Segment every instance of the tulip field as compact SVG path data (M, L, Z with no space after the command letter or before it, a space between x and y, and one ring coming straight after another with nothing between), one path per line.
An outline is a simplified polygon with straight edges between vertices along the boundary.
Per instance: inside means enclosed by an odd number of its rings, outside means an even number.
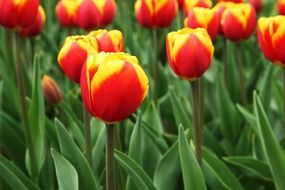
M0 0L0 190L207 190L285 190L285 0Z

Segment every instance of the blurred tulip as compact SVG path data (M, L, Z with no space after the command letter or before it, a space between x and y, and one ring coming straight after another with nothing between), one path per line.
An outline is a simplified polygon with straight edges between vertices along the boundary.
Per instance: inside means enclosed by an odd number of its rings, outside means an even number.
M135 4L135 13L137 21L144 27L151 28L161 28L168 27L172 22L174 20L178 10L178 5L177 0L162 0L164 1L158 0L137 0Z
M0 24L7 28L12 29L18 29L23 27L27 27L34 22L35 19L38 11L39 4L39 0L0 0Z
M267 18L263 17L258 20L257 33L259 45L261 49L266 57L268 59L274 63L285 65L285 29L284 31L285 23L285 16L282 16L278 15L280 16L271 17Z
M113 30L109 31L100 29L100 30L90 32L88 35L95 38L97 40L98 46L98 52L104 51L105 52L122 52L124 49L124 44L123 35L121 31L117 30Z
M250 37L254 31L256 26L256 14L255 10L251 4L247 3L240 3L238 4L234 4L231 6L225 9L224 13L222 14L221 23L222 30L225 37L232 41L239 41L244 40Z
M249 3L252 4L253 7L255 8L256 12L260 12L262 10L263 4L263 0L249 0Z
M211 8L212 6L212 1L210 0L184 0L183 11L184 9L184 14L187 15L188 15L189 11L195 7Z
M245 0L218 0L218 2L228 2L237 3L241 3Z
M62 93L59 87L55 81L50 77L48 75L44 75L44 77L42 79L42 84L43 92L45 100L48 104L55 104L61 102L63 98Z
M185 0L177 0L178 2L179 7L183 7L184 1Z
M194 7L189 13L184 22L185 27L194 28L199 28L197 27L205 28L209 34L212 40L213 39L216 37L219 27L219 18L217 14L214 10L207 8Z
M33 37L39 34L43 29L46 19L46 15L44 10L41 5L40 7L39 5L38 12L36 19L32 24L27 27L20 29L20 35L23 37Z
M76 26L76 16L79 5L79 0L60 0L57 5L56 8L56 15L58 20L63 27L72 27Z
M108 53L102 52L97 54L89 56L82 69L81 80L81 92L83 101L86 108L91 114L109 124L113 124L125 119L133 113L140 105L148 93L148 79L142 68L140 66L136 57L130 55L125 53Z
M96 39L93 38L88 36L69 36L71 37L67 37L62 48L61 49L58 56L58 62L60 66L67 76L72 80L77 83L81 82L80 81L80 76L82 67L85 62L88 55L94 53L98 51L98 47Z
M167 54L168 60L172 69L177 75L183 79L185 79L193 81L202 76L205 71L209 68L213 56L214 48L210 37L207 32L204 28L190 29L192 28L184 28L184 29L169 33L167 36L166 43Z
M285 15L285 0L278 0L277 7L278 5L278 11L280 15Z

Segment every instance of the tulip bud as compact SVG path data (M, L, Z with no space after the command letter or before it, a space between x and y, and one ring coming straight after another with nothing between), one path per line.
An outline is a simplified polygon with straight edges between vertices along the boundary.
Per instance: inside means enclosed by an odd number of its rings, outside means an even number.
M166 0L162 1L158 0L137 0L135 4L135 13L137 21L144 27L151 28L162 28L167 27L171 24L175 17L177 13L178 9L178 5L177 0Z
M249 0L249 3L252 4L253 7L255 8L256 12L260 12L262 9L263 4L262 0Z
M72 80L77 83L81 82L80 81L80 76L82 67L85 62L88 55L98 51L97 41L93 38L88 36L69 36L71 37L67 37L62 48L61 49L58 56L58 62L60 66L67 76Z
M109 25L112 21L114 16L115 16L116 10L116 5L114 0L98 0L97 5L98 6L100 11L101 11L102 16L100 24L100 26L105 26ZM98 2L100 1L100 3Z
M140 66L136 57L130 55L125 53L110 53L100 52L100 53L89 56L82 69L81 80L81 93L84 104L87 110L94 116L109 124L113 124L123 120L130 116L140 105L148 93L148 79L142 68Z
M226 8L226 9L222 15L221 22L221 26L225 37L232 41L239 41L244 40L250 37L254 31L254 30L256 26L256 15L255 10L250 3L240 3L238 4L234 4L230 7Z
M25 28L22 28L20 31L20 35L23 37L33 37L39 34L43 29L45 23L46 17L44 9L43 10L42 6L39 6L38 11L38 13L36 19L32 24Z
M63 98L62 93L59 87L55 81L50 77L48 75L44 75L43 79L42 80L42 87L45 100L48 104L55 104L60 102Z
M93 37L97 40L98 46L98 52L104 51L105 52L122 52L124 48L123 34L118 30L113 30L109 31L105 30L96 30L98 31L93 31L88 34L89 36Z
M283 0L278 0L277 7L278 5L278 11L280 15L285 15L285 1Z
M234 3L230 2L220 2L216 4L213 8L213 9L216 13L218 15L219 23L219 27L218 31L220 35L221 34L222 35L223 33L221 23L221 19L224 12L226 8L228 8L235 5Z
M219 18L217 14L214 10L207 8L194 7L189 13L184 22L185 27L194 28L199 28L197 27L205 28L209 34L211 38L211 39L215 39L216 36L219 28Z
M237 3L241 3L245 0L218 0L218 2L228 2Z
M166 40L166 47L168 60L172 69L177 75L183 79L185 79L193 81L202 76L205 71L209 68L213 56L214 48L210 37L207 32L204 28L190 29L192 28L184 28L184 29L169 33Z
M76 16L79 5L79 1L77 0L60 0L57 5L56 8L56 15L58 20L63 27L72 27L76 26Z
M184 5L183 10L185 15L188 15L189 11L195 7L211 8L212 6L212 1L210 0L184 0Z
M285 65L285 29L284 31L285 23L285 16L284 16L278 15L280 16L271 17L267 18L263 17L258 20L257 33L259 45L266 58L273 62L273 63Z
M0 0L0 24L7 28L12 29L18 29L24 27L26 27L33 23L36 17L38 10L39 4L39 0Z

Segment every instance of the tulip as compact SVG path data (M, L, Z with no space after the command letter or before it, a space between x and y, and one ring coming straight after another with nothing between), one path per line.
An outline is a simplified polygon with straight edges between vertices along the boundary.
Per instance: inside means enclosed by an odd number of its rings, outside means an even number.
M108 52L122 52L124 49L124 44L123 35L121 31L117 30L112 30L110 31L104 30L100 29L102 30L93 31L88 34L89 36L93 37L97 40L98 46L98 51L101 52L101 51Z
M185 0L177 0L178 2L179 7L183 7L184 1Z
M33 37L39 34L43 29L45 23L46 17L44 9L43 10L42 6L39 6L38 11L38 13L36 19L32 24L25 28L22 28L20 31L20 35L23 37Z
M12 29L16 29L29 26L29 25L33 23L36 17L38 10L39 4L39 0L0 0L0 24L7 28Z
M255 8L256 12L260 12L262 8L263 4L263 1L261 0L249 0L249 3L252 4L253 7Z
M72 27L76 26L76 16L79 5L79 0L60 0L57 5L56 8L56 15L58 20L62 26L67 27Z
M71 37L67 37L62 48L61 49L58 56L58 62L60 66L67 76L72 80L77 83L81 82L80 81L80 76L82 67L85 62L88 55L97 52L98 49L97 42L94 38L87 36L69 36Z
M177 0L166 0L162 1L158 0L137 0L135 4L135 13L137 21L144 27L151 28L162 28L167 27L171 24L175 17L177 13L178 9L178 5Z
M55 81L50 77L48 75L44 75L43 79L42 80L42 84L43 92L45 100L48 104L55 104L61 102L63 98L62 93L59 87Z
M278 9L278 11L280 15L285 15L285 0L278 0L278 5L277 3Z
M183 6L184 14L187 15L188 15L189 11L195 7L211 8L212 6L212 1L210 0L184 0L184 8Z
M188 16L185 20L184 23L185 27L194 28L196 28L201 27L206 29L209 34L211 38L211 39L215 39L216 36L219 28L219 18L217 14L214 10L207 8L194 7L189 13Z
M230 7L226 8L226 9L222 15L221 22L221 26L225 37L232 41L239 41L244 40L250 37L254 31L256 24L256 14L255 10L251 4L247 3L241 3L239 4L234 4Z
M82 69L81 80L80 84L82 97L85 106L90 113L92 115L109 124L113 124L122 121L131 115L139 106L147 95L148 89L148 79L142 68L139 65L137 58L125 53L109 53L101 52L94 55L90 55L87 60Z
M219 23L219 27L218 31L220 35L221 34L222 35L223 33L222 29L221 22L220 23L223 14L226 8L228 8L234 6L235 4L231 2L220 2L216 4L213 8L213 9L216 13L218 15Z
M204 28L190 29L192 28L184 28L184 29L169 33L166 40L166 45L168 60L172 69L177 75L183 79L191 80L191 81L195 80L203 75L205 71L209 68L213 56L214 48L210 37L207 32Z
M228 2L237 3L241 3L245 0L218 0L218 2Z

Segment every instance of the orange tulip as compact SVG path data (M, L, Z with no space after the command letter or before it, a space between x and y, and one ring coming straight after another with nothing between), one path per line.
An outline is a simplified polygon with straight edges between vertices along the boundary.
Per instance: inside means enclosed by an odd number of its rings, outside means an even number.
M280 15L285 15L285 0L278 0L278 11Z
M48 75L44 75L43 79L42 80L42 84L43 92L45 100L48 104L52 104L59 103L63 98L62 93L59 87L55 81L50 77Z
M62 48L61 49L58 56L58 62L60 66L67 76L72 80L77 83L81 82L80 81L80 76L82 67L85 62L88 55L97 52L98 49L97 42L94 38L87 36L69 36L71 37L67 37Z
M239 41L244 40L250 37L254 31L254 30L256 26L256 14L255 10L251 4L247 3L241 3L237 4L233 4L231 7L226 8L222 15L221 21L221 25L223 33L225 37L232 41Z
M113 30L109 31L105 30L96 30L98 31L93 31L88 34L89 36L93 37L97 40L98 44L98 51L101 52L101 51L108 52L122 52L124 49L124 45L123 34L118 30Z
M185 27L196 28L200 27L205 28L208 32L211 38L212 39L214 39L216 37L219 27L219 18L217 14L214 10L207 8L194 7L189 13L184 22Z
M36 17L38 10L39 4L39 0L0 0L0 24L7 28L12 29L16 29L29 26L29 25L33 23Z
M256 12L260 12L262 9L263 5L263 1L261 0L249 0L249 3L252 4L253 7L255 8Z
M167 36L166 43L167 54L168 60L172 69L177 75L183 79L191 80L191 81L196 79L202 76L205 71L209 68L213 56L214 48L210 37L207 32L204 28L190 29L192 28L184 28L184 29L169 33Z
M160 28L167 27L171 24L175 17L177 13L178 9L178 5L177 0L137 0L135 4L135 13L137 21L144 27L151 28Z
M125 53L108 53L102 52L97 54L89 56L82 69L81 80L81 92L83 101L86 108L92 115L109 124L114 124L127 118L138 108L148 93L148 79L142 68L139 65L137 58Z
M280 16L271 17L267 18L263 17L258 20L257 33L259 45L261 49L266 57L268 59L274 63L279 64L285 65L285 29L284 31L285 23L285 16L284 16L278 15Z
M42 6L39 6L38 11L38 13L36 19L32 24L25 28L22 28L20 31L20 35L23 37L33 37L39 34L43 29L46 19L46 17L44 9L43 10Z
M244 1L242 0L218 0L218 2L227 2L238 3L242 3Z
M60 0L57 5L56 8L56 15L58 20L62 26L67 27L72 27L76 26L76 16L79 5L79 0Z
M184 0L184 4L183 9L185 15L188 15L189 11L195 7L211 8L212 6L212 1L210 0Z

